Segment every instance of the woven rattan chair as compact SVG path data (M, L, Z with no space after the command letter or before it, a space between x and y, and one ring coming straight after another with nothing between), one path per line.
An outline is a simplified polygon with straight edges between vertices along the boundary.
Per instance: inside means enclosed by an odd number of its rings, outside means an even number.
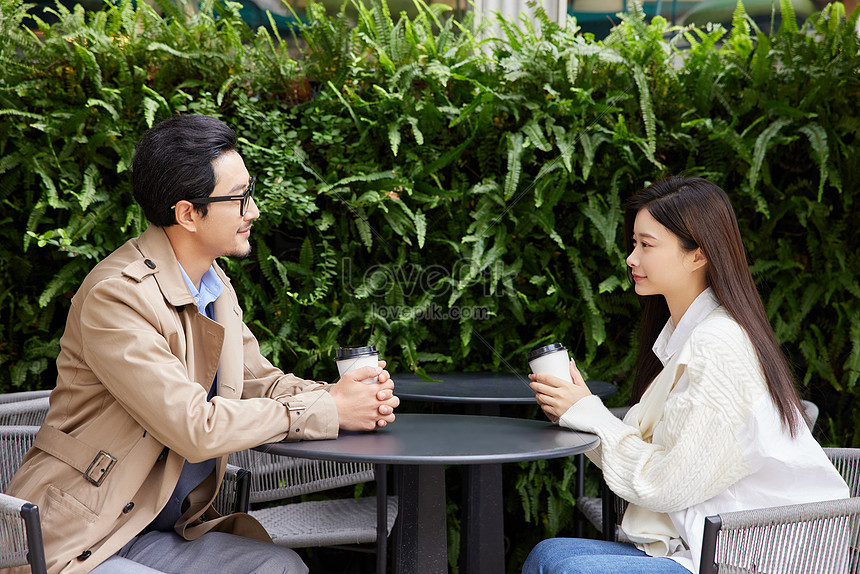
M36 391L25 391L0 394L0 425L19 425L28 426L33 425L37 426L43 423L48 410L50 390L38 390Z
M848 448L824 448L825 452L848 484L851 498L849 499L728 513L707 517L705 522L700 574L714 574L721 572L766 572L774 574L799 572L853 574L860 572L860 562L858 552L858 534L860 530L860 500L857 496L860 489L860 449Z
M620 524L627 506L627 502L613 493L601 478L601 497L590 497L584 496L584 456L580 455L579 461L576 505L579 510L579 515L593 525L603 536L605 540L624 542L630 541L620 528ZM814 429L819 413L819 407L810 401L802 400L805 421L810 429ZM626 414L629 407L617 407L609 409L619 418L623 418ZM855 476L859 472L858 463L855 459L854 462L846 461L842 463L846 465L853 464ZM604 524L614 524L616 528L606 529L602 528ZM582 536L582 527L578 525L578 536ZM843 472L843 476L850 485L849 477ZM824 449L833 450L851 451L854 449ZM853 486L851 496L858 495ZM831 460L840 468L832 455ZM849 452L844 454L849 457Z
M387 539L397 515L397 499L386 495L386 466L357 463L344 463L277 456L252 450L245 450L231 455L230 462L251 470L251 485L250 500L252 504L282 500L293 497L376 480L378 496L321 500L291 503L255 510L250 512L266 529L276 544L291 548L352 545L375 543L377 556L377 572L385 573Z
M38 508L34 505L24 500L0 493L0 569L8 567L30 565L32 574L43 574L47 572L43 546Z
M250 504L250 489L251 473L247 470L234 465L228 464L225 471L225 475L220 488L213 503L213 506L217 512L223 516L235 512L248 512Z
M860 572L857 553L858 535L860 531L860 497L846 499L725 513L706 518L699 574L738 573L794 574L801 573L854 574Z
M576 505L580 519L584 518L603 534L606 540L625 542L629 541L620 528L620 520L626 507L626 501L614 495L603 480L600 481L601 497L590 497L584 495L584 483L585 459L584 455L578 455L577 482L577 492ZM623 419L630 407L615 407L608 409L617 417ZM604 531L603 527L605 523L616 524L616 527L608 532ZM582 526L580 522L577 526L577 535L582 537Z
M25 391L6 393L0 394L0 404L48 397L52 391L49 390L39 390L35 391Z
M0 402L0 425L31 426L39 426L44 422L49 406L49 399L46 395L42 397L3 402ZM17 395L30 393L12 393Z
M860 496L860 449L854 448L824 448L825 452L848 485L850 490L850 496L855 497Z
M5 492L8 485L21 463L25 455L32 445L39 428L38 426L10 426L0 426L0 492Z
M33 573L46 573L46 566L41 531L38 508L27 501L3 494L26 453L32 444L39 427L35 426L0 426L0 568L29 565Z
M0 426L0 568L30 564L33 574L42 574L46 572L46 567L38 507L27 501L10 496L3 493L20 465L25 455L32 445L39 428L38 426ZM213 505L220 514L224 515L234 512L246 512L249 507L250 481L250 471L228 464L223 482Z

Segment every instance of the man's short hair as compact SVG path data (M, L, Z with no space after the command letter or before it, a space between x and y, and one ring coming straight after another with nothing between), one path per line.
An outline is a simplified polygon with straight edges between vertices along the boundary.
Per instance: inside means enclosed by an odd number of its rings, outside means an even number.
M203 115L178 115L162 121L146 132L137 146L132 165L132 183L135 200L140 204L147 219L156 226L167 227L176 223L175 215L171 207L181 200L208 197L214 189L216 183L213 162L224 154L237 149L237 137L234 131L219 119ZM207 205L194 205L205 217L207 213Z

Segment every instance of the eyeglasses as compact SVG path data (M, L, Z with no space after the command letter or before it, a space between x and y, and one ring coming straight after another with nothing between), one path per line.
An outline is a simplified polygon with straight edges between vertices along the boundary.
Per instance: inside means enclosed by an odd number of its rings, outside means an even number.
M248 208L253 197L255 187L256 177L251 177L249 181L248 187L244 193L240 195L224 196L186 199L188 200L185 200L193 204L207 204L226 201L240 201L240 216L244 216Z

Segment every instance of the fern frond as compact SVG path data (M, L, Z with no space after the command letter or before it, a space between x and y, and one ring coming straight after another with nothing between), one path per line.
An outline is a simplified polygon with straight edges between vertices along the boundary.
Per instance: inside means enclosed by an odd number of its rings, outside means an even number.
M811 122L808 124L797 129L801 132L804 133L807 137L814 152L814 156L819 168L819 176L818 201L821 202L825 183L828 178L829 150L827 132L818 122Z
M507 170L505 180L504 193L504 197L506 201L512 198L517 190L522 171L522 164L523 136L521 132L508 134L507 143Z
M773 122L766 128L762 132L756 139L748 179L751 192L755 192L756 186L761 168L764 162L765 156L773 141L784 127L790 124L791 120L787 118L779 118Z
M778 35L797 34L798 30L795 8L791 0L780 0L781 22Z

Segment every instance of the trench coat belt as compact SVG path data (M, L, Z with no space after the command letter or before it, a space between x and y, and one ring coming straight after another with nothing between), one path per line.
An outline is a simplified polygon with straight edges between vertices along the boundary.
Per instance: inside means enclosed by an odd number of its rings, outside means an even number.
M115 457L104 451L91 446L71 435L51 426L43 424L35 437L33 446L68 464L82 473L85 478L96 486L100 486L117 461Z

